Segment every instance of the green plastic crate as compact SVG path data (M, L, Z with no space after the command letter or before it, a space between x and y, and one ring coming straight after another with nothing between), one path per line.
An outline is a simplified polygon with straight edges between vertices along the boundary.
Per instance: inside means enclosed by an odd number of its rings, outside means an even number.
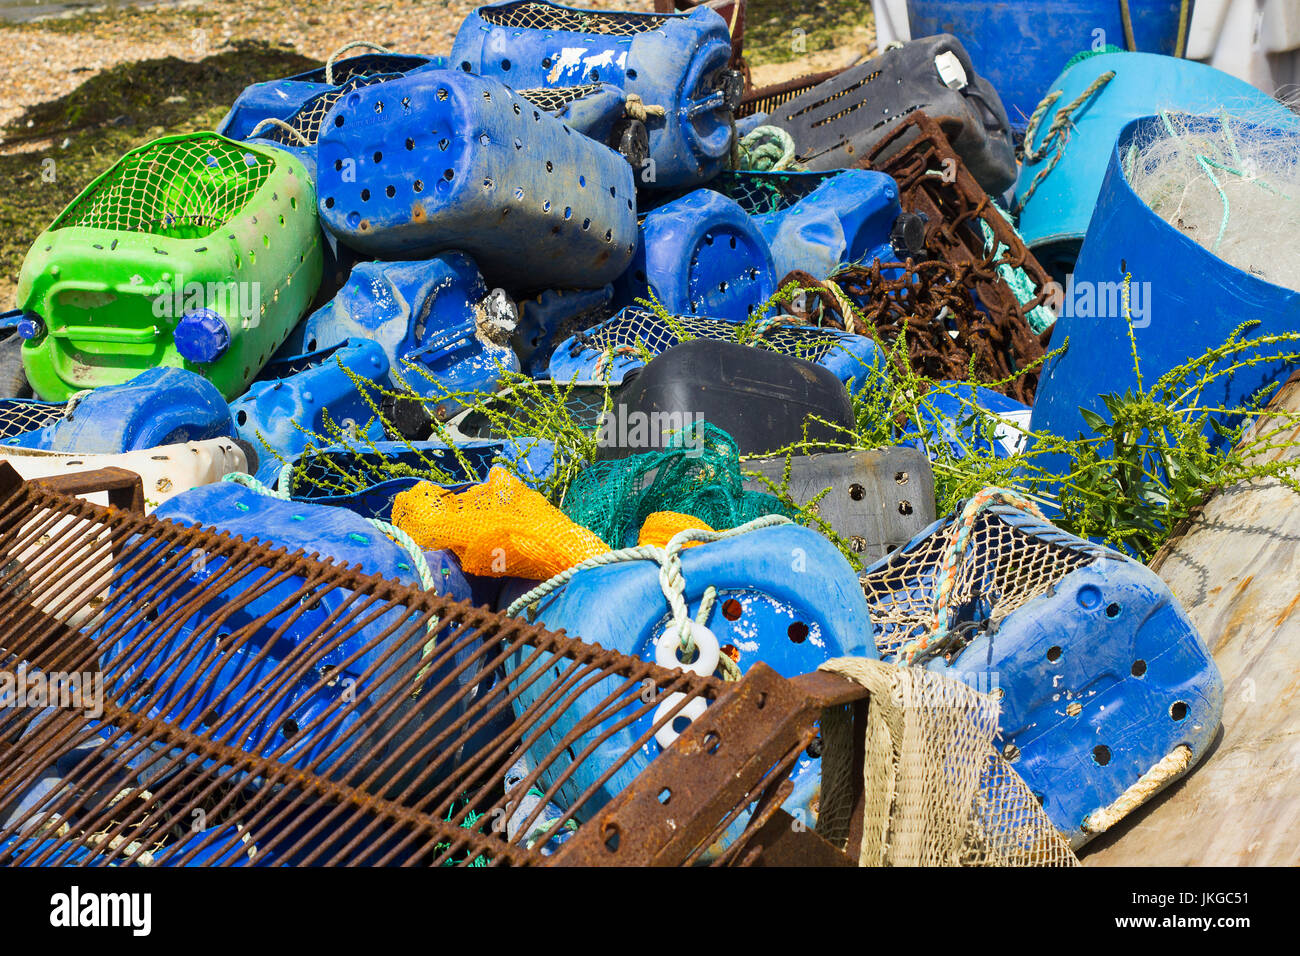
M302 162L286 152L205 132L162 138L130 152L88 186L38 238L24 262L18 284L18 307L41 316L45 329L23 345L23 362L34 391L45 400L62 401L79 390L126 381L147 368L180 366L205 376L229 399L241 394L311 304L322 276L323 257L314 186ZM209 361L191 361L178 352L173 334L184 313L198 307L219 314L228 332L225 352Z

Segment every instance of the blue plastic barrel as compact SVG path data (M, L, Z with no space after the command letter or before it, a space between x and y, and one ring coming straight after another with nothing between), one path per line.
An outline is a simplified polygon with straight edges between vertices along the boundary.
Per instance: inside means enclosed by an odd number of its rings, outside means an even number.
M1129 277L1129 307L1143 382L1149 387L1166 372L1222 344L1236 327L1251 319L1261 322L1248 336L1300 330L1300 293L1274 285L1233 267L1157 216L1129 186L1120 160L1135 139L1151 138L1163 128L1159 117L1147 117L1125 125L1110 158L1100 197L1053 335L1054 344L1069 343L1064 354L1048 361L1038 384L1031 427L1068 438L1091 433L1080 412L1081 408L1109 417L1099 396L1106 393L1122 394L1137 384L1123 303L1124 280ZM1278 359L1238 370L1207 385L1200 403L1206 407L1237 408L1285 378L1294 367ZM1070 464L1054 456L1038 456L1034 464L1063 474ZM1283 342L1257 351L1264 358L1295 350L1294 343ZM1090 293L1090 305L1083 309L1083 289ZM1206 434L1213 444L1223 445L1221 436Z
M1052 82L1076 53L1108 46L1129 49L1121 17L1121 0L907 0L912 38L948 33L961 40L979 73L996 87L1014 128L1023 130L1038 103L1052 87ZM1178 46L1181 0L1129 0L1135 50L1174 56ZM1190 24L1190 8L1182 25L1184 36Z
M1096 55L1076 62L1052 83L1049 89L1061 92L1025 146L1031 157L1042 154L1022 166L1015 191L1015 207L1019 212L1019 230L1025 242L1048 271L1061 278L1071 270L1091 218L1114 143L1125 123L1163 110L1196 113L1227 111L1261 122L1298 126L1300 118L1270 97L1241 80L1203 64L1155 54L1122 52ZM1069 130L1049 142L1057 111L1087 96L1070 114Z

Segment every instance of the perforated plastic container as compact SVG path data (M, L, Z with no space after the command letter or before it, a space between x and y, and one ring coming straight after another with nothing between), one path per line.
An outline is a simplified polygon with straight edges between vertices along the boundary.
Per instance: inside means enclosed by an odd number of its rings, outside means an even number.
M619 154L584 136L495 80L449 71L426 71L353 91L337 102L318 142L319 209L322 222L341 241L362 252L382 258L415 258L455 249L471 255L489 281L512 291L557 287L586 288L603 286L624 270L635 248L636 209L631 167Z
M75 391L124 381L154 366L181 366L208 378L227 399L240 393L285 339L316 293L323 267L313 188L301 162L284 152L207 133L162 138L130 152L88 186L36 241L23 264L17 291L19 306L43 320L23 347L23 364L36 394L47 400L65 400Z
M1011 506L996 504L976 515L955 559L948 559L956 516L946 516L862 575L881 659L897 660L905 647L930 629L936 610L947 610L952 641L923 665L1000 698L999 728L993 743L1039 799L1054 825L1078 846L1092 836L1085 823L1091 813L1109 807L1157 763L1180 747L1190 748L1189 766L1205 754L1220 723L1224 684L1212 657L1167 586L1151 570L1119 553L1084 541ZM955 576L947 606L935 607L942 576Z
M619 86L647 106L664 108L665 115L646 118L650 162L637 170L639 188L675 188L702 183L722 169L730 152L732 111L738 104L742 87L739 76L727 70L732 51L727 24L718 13L704 6L680 14L582 10L531 0L514 0L478 8L462 23L448 60L453 68L496 78L516 88L573 86L601 82Z
M667 322L654 313L640 308L627 308L589 331L573 336L557 346L550 364L550 377L558 382L589 381L621 382L629 370L645 366L642 348L653 357L692 337L736 342L741 323L720 319L684 315ZM791 325L772 325L762 335L761 347L804 359L828 369L853 392L866 385L882 357L873 339L837 330Z
M757 226L738 203L710 189L699 189L647 213L641 221L636 251L626 271L615 284L615 303L631 307L638 299L649 300L650 290L668 311L684 315L707 315L743 321L776 291L776 277L771 252Z

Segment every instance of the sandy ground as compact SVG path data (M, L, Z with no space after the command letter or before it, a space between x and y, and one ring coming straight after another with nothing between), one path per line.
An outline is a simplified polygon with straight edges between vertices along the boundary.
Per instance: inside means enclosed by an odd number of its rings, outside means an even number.
M12 120L24 107L66 94L98 72L124 62L171 55L196 62L228 45L232 39L252 38L291 46L306 56L322 59L350 40L370 40L399 52L441 54L449 51L458 24L482 0L393 0L379 3L348 0L185 0L146 8L112 8L73 17L0 27L0 48L7 52L0 60L0 125ZM874 45L874 31L868 25L843 38L835 50L820 52L789 62L754 67L753 80L756 86L780 82L802 74L845 66L863 56ZM654 0L582 0L586 8L652 11Z
M0 125L21 114L23 107L67 94L95 73L120 63L171 55L195 62L219 50L236 38L252 38L292 46L304 55L322 59L350 40L371 40L401 53L448 53L457 27L478 2L471 0L393 0L379 3L357 0L186 0L157 7L123 8L66 19L0 27L0 48L7 52L0 60ZM584 0L583 6L593 9L653 10L653 0Z

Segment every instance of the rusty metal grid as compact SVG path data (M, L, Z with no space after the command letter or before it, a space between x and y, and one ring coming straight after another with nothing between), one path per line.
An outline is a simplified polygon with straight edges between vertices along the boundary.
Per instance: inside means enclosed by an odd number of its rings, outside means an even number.
M579 827L550 863L695 863L747 806L754 808L740 840L716 853L716 863L755 862L766 842L790 843L770 828L794 760L815 734L814 720L828 700L853 697L842 685L814 694L758 664L736 685L652 664L308 555L94 505L50 491L0 465L0 661L50 672L102 672L106 691L100 720L66 709L0 708L0 838L0 863L7 865L256 865L260 859L300 865L487 865L540 863L548 858L526 843L545 801L508 838L504 825L519 795L534 787L552 801L563 781L613 733L654 711L668 693L685 696L616 760L603 756L598 779L565 810ZM250 731L305 678L313 695L328 687L343 643L380 619L389 622L353 656L381 649L350 695L339 696L305 725ZM351 598L279 660L239 699L212 679L235 654L251 669L270 652L253 640L269 618L278 622L276 638L335 589ZM716 701L637 780L602 808L588 806L592 793L697 696ZM504 791L501 779L518 754L541 738L557 741L515 790ZM16 801L57 762L87 751L44 797L15 814ZM271 615L236 627L239 609L288 581L290 592ZM585 690L599 685L610 692L561 735L556 725ZM541 694L501 730L524 686L540 681ZM829 848L809 833L797 843L815 860ZM664 772L678 791L671 812L663 807ZM196 580L191 571L196 552L215 570ZM360 749L371 748L366 762L331 772ZM187 619L197 624L183 641L172 640ZM361 718L346 734L330 736L352 718ZM235 585L239 598L212 603ZM65 490L85 493L87 475ZM111 470L110 484L135 476ZM198 810L206 828L191 831Z

